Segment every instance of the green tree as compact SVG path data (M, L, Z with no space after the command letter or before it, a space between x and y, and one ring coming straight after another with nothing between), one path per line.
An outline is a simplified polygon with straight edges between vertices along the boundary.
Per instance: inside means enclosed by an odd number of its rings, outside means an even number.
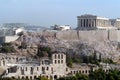
M68 55L66 57L67 66L72 68L73 64L73 62L72 58Z
M92 72L89 74L90 80L106 80L106 73L103 71L105 70L99 69L97 70L96 70L93 72Z
M13 48L10 44L3 44L1 48L0 47L0 52L7 53L15 52L14 46Z
M49 79L45 77L40 76L35 80L49 80Z
M89 77L86 75L80 74L76 74L77 80L89 80Z
M51 48L49 47L42 46L38 46L37 56L39 57L43 57L47 55L49 56L47 57L51 57L52 51L51 53Z

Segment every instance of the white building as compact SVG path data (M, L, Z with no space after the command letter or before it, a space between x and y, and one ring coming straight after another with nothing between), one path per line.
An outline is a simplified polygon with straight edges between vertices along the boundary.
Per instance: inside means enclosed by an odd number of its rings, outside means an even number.
M15 41L20 37L16 35L13 36L0 36L0 44L5 43L9 43Z
M69 25L56 25L52 26L52 29L55 30L66 31L71 29L71 26Z
M4 43L8 43L16 40L19 38L19 34L23 32L24 30L24 28L9 28L11 29L7 28L1 28L0 31L0 44Z
M20 27L22 28L13 28L13 30L15 34L15 35L19 35L20 33L24 31L24 28Z

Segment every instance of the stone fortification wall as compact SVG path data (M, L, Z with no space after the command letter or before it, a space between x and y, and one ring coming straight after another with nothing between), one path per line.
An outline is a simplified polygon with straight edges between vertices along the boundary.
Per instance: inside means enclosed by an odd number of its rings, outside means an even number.
M88 31L79 31L79 40L86 41L106 41L108 38L108 32L105 30L92 30Z
M54 31L46 30L48 31L43 31L41 32L42 36L49 37L56 37L56 32Z
M56 33L56 38L64 40L79 40L79 36L78 38L79 35L78 34L80 33L74 30L71 31L60 31Z
M109 33L108 39L111 41L120 41L120 30L111 30L107 33Z
M78 40L83 41L98 41L98 42L110 40L111 41L120 41L120 30L87 30L89 31L85 30L87 31L83 30L84 31L80 30L79 31L75 30L63 31L58 31L46 30L47 31L43 31L35 33L37 35L38 35L50 38L53 37L51 38L56 38L60 40L76 41L80 41ZM19 36L2 36L1 35L0 40L1 43L14 41L19 38L17 37Z
M97 30L83 31L78 31L72 30L74 31L61 31L56 33L56 37L59 39L64 40L76 40L89 41L104 41L108 39L108 31L104 30Z
M53 33L50 33L49 31L49 35L53 36L55 36L57 38L61 40L66 40L70 41L74 40L89 41L104 41L108 40L113 41L120 41L120 30L93 30L85 31L79 30L81 31L70 30L72 31L61 31L55 32L54 31L54 35L53 34Z

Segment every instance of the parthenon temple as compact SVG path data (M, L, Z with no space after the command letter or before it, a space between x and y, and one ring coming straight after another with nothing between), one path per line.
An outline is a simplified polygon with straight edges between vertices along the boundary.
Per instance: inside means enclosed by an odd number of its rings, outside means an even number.
M86 15L88 14L85 15L77 16L77 19L78 23L77 21L78 25L77 23L78 27L77 29L86 30L99 29L119 29L120 27L120 19L119 18L115 19L111 19L103 17L101 17L93 15Z

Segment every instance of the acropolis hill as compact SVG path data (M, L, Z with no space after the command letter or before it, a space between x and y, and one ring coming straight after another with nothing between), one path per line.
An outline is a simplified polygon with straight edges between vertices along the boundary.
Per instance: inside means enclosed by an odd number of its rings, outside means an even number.
M62 52L69 53L69 54L72 53L72 54L77 53L80 55L90 55L94 52L91 51L96 51L98 55L102 54L102 57L110 58L114 60L115 61L119 60L120 55L119 48L120 42L119 44L120 39L119 35L120 33L120 29L119 31L120 25L120 20L119 18L115 19L111 19L103 17L101 17L94 15L82 15L77 17L77 22L78 28L77 26L76 30L69 30L61 26L58 26L58 31L50 30L46 30L36 33L28 33L24 35L30 38L26 39L28 38L25 39L28 44L29 42L31 46L32 44L30 43L39 42L43 45L52 47L53 50L57 50ZM69 49L73 51L70 52ZM38 35L39 37L39 38L37 37ZM80 49L83 48L82 50Z
M16 50L17 50L17 54L23 54L23 55L34 54L32 55L36 54L36 50L28 48L29 49L24 50L24 54L22 51L18 49L17 48L16 44L17 45L19 46L21 42L26 42L29 48L30 47L37 47L38 44L46 46L50 46L53 50L56 50L67 53L77 53L81 55L83 54L88 55L90 55L94 49L96 52L97 50L97 54L102 54L103 57L107 57L116 60L116 59L119 60L120 50L119 51L120 45L119 40L120 42L120 35L119 37L120 32L119 27L119 19L110 19L102 17L100 17L92 15L82 15L77 17L78 21L78 26L76 30L66 30L64 29L64 31L58 30L45 30L37 32L24 32L22 36L16 41L13 42L14 44ZM81 50L81 47L85 47L85 48ZM60 29L61 29L65 27L60 27ZM69 52L69 49L73 50ZM9 40L13 39L11 38L12 39L7 39ZM81 46L82 45L84 46Z
M11 76L19 78L28 78L33 79L39 76L39 74L48 78L52 78L52 80L53 80L60 77L67 76L69 73L74 75L74 74L78 73L89 74L89 71L91 71L91 67L86 67L87 65L82 66L78 65L73 65L76 66L69 69L66 65L68 56L69 56L73 59L77 59L81 62L78 63L84 62L89 58L91 57L96 58L96 61L102 59L103 61L106 60L112 60L117 63L119 63L120 61L120 40L119 33L120 35L119 25L116 26L116 24L119 24L119 20L115 21L114 22L106 18L98 17L91 15L83 15L78 17L78 26L76 30L72 30L71 28L63 28L66 27L70 27L68 26L57 26L56 30L45 30L33 32L28 32L23 31L23 32L19 34L19 38L17 40L13 39L14 35L8 36L5 39L2 35L1 40L6 40L0 42L9 42L12 44L6 44L2 45L3 47L7 45L7 47L14 49L13 53L6 52L6 54L3 49L3 54L0 54L1 56L1 64L2 68L7 65L6 71L6 75L5 73L4 77L11 77ZM48 59L49 55L47 52L43 51L44 55L43 58L39 58L37 54L42 54L40 48L44 47L48 49L49 47L52 53L52 58ZM106 72L114 68L107 65L103 68ZM24 63L29 62L29 59L26 59L27 58L25 57L30 58L32 63L28 65ZM38 59L36 62L38 62L37 64L32 61L33 58L33 61L36 57ZM21 32L21 29L15 29L15 33L20 31ZM98 67L91 65L89 65L96 69L98 69ZM46 64L46 59L48 63L50 60L50 65ZM22 58L23 62L23 63L18 64L21 60ZM18 61L14 62L14 61L18 59ZM13 63L9 63L10 60ZM10 67L8 66L13 66L14 64L14 67ZM16 71L18 72L14 72L14 68ZM41 61L39 64L39 60L40 59ZM23 60L25 59L27 60L25 61ZM17 69L15 65L17 65ZM15 35L17 35L18 37L17 33ZM116 68L116 67L117 66L113 67ZM51 69L51 71L48 70Z
M119 60L119 51L120 45L119 41L120 39L118 35L119 35L119 30L109 30L111 31L104 30L100 30L84 31L78 31L72 30L70 31L57 31L59 32L47 31L35 32L23 33L25 34L18 39L18 40L13 43L14 44L19 46L21 42L26 42L28 46L29 47L37 47L38 44L45 46L48 46L52 48L52 50L54 50L64 52L70 54L78 53L80 55L89 55L93 54L93 51L96 51L98 55L101 54L102 54L103 57L111 58L115 60ZM29 49L24 50L24 54L23 54L23 50L21 53L21 50L17 49L18 54L20 54L26 55L31 54L35 55L36 53L34 49L35 48L27 48ZM72 51L69 51L70 50Z

